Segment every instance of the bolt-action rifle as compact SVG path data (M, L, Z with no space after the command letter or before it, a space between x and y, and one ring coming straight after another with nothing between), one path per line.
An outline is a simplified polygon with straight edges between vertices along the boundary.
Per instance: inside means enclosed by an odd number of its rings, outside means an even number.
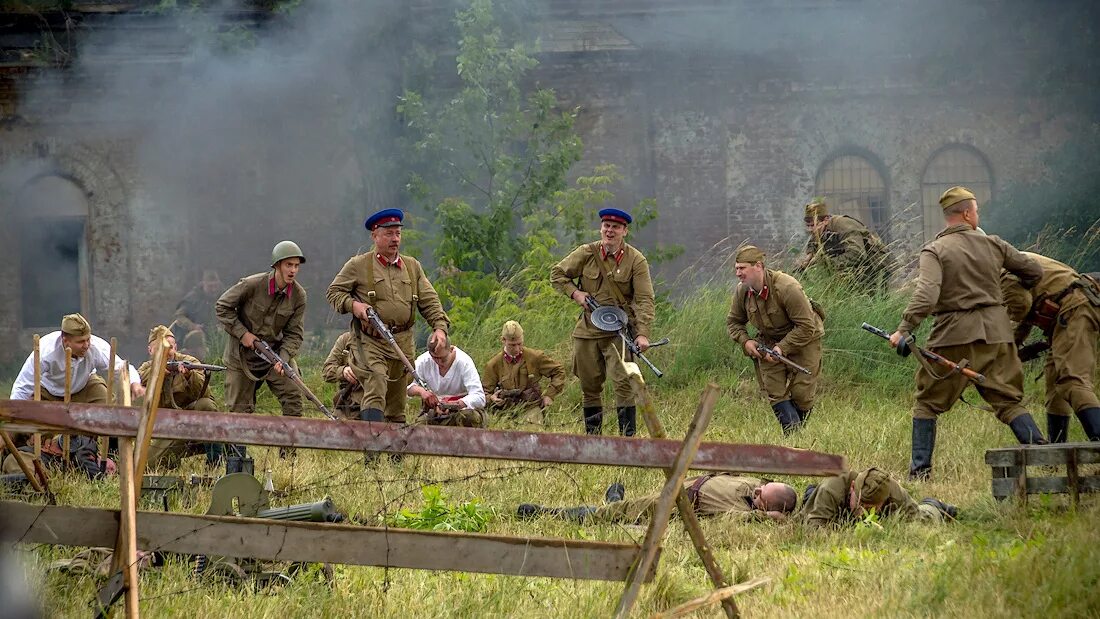
M330 419L336 420L337 418L309 388L305 385L300 376L294 369L290 363L284 362L272 348L270 345L261 339L256 339L254 349L260 357L273 366L282 362L284 375L296 385L309 400Z
M914 338L910 334L909 338L900 341L897 347L897 353L904 357L909 356L914 348L924 359L940 364L953 372L957 372L978 383L985 382L985 376L968 368L961 364L954 362L924 348L916 346ZM889 341L891 335L884 330L864 322L860 328Z
M177 360L167 362L167 371L173 373L178 372L182 369L189 370L197 370L207 372L225 371L227 368L224 366Z
M807 375L812 375L812 372L808 369L794 362L790 359L773 348L769 347L760 340L755 339L757 350L776 359L791 368Z

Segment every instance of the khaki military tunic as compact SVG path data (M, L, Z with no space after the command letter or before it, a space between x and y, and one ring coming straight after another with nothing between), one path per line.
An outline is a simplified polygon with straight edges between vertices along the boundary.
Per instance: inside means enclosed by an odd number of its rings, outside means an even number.
M180 352L184 352L200 359L206 359L205 335L204 328L210 326L214 321L214 307L218 297L207 294L202 285L198 285L186 294L177 307L173 318L172 331L179 345Z
M881 289L887 282L892 264L892 257L882 240L858 220L844 215L832 215L820 234L810 234L805 249L808 260L806 268L823 263L837 272L849 276L857 283L871 287L875 290Z
M998 237L977 232L964 223L948 227L922 248L919 261L919 273L916 287L897 330L912 334L927 316L934 315L935 319L927 344L931 350L952 361L968 360L970 368L986 376L985 382L974 385L981 395L993 408L998 419L1007 424L1027 411L1020 405L1023 395L1023 368L1015 352L1011 327L999 284L1002 270L1016 275L1028 285L1032 285L1042 277L1041 266ZM916 375L917 391L913 417L932 419L951 408L966 388L968 381L958 373L939 381L925 364L921 364ZM949 372L940 365L934 370L941 376Z
M393 332L400 347L411 362L415 357L412 326L418 311L433 330L449 331L449 320L432 285L425 275L421 264L415 258L399 253L398 264L384 264L385 259L374 250L348 260L328 287L327 301L340 314L351 314L354 301L369 303ZM352 318L354 336L350 339L351 367L363 388L362 408L383 410L387 421L401 423L406 421L406 388L410 380L407 370L397 354L386 340L372 335L356 324L359 320ZM373 298L368 293L372 288L368 275L373 275Z
M800 283L794 278L780 271L765 269L762 292L757 293L749 286L739 282L733 293L731 305L727 318L727 327L730 337L742 346L752 338L746 328L750 323L757 331L756 337L770 347L779 346L782 352L794 362L810 370L811 376L794 370L779 362L773 363L754 359L759 384L770 404L790 400L802 411L809 411L814 403L822 356L821 342L824 332L822 319L814 310Z
M1036 301L1045 298L1056 302L1059 306L1049 338L1051 349L1047 356L1044 371L1046 387L1046 407L1047 413L1066 416L1087 408L1100 406L1093 384L1093 377L1096 367L1096 348L1094 344L1100 336L1100 304L1093 303L1089 296L1100 299L1100 287L1082 277L1072 268L1062 263L1038 254L1021 252L1026 256L1035 260L1042 266L1043 276L1031 290L1026 289L1015 276L1006 273L1002 274L1001 283L1010 319L1018 323L1033 325L1032 307ZM1077 283L1095 291L1095 295L1089 295Z
M166 373L158 407L184 410L217 411L214 400L204 391L205 380L203 371L192 370L185 375L178 373ZM181 458L205 453L205 444L181 440L156 439L150 444L149 461L151 467L158 468L176 468ZM153 367L152 361L146 361L138 369L142 384L147 390L147 394L152 394L150 383ZM173 360L194 363L200 363L199 359L178 352Z
M617 263L614 256L602 257L601 243L597 241L580 246L551 269L551 284L560 292L568 297L578 290L588 293L601 305L619 306L627 312L629 325L635 335L649 338L655 311L653 285L647 260L637 249L626 243L622 244L622 256ZM619 335L597 329L590 321L590 312L586 309L581 312L572 335L574 339L573 372L581 381L584 408L602 406L602 391L605 380L611 377L618 406L633 406L632 388L619 360L624 353ZM608 274L606 279L598 261L602 262ZM627 361L631 358L627 350Z
M844 474L827 478L820 483L809 499L798 512L796 519L809 527L839 526L856 523L856 519L850 507L849 492L853 483L862 471L850 471ZM944 522L942 512L930 505L918 505L896 481L892 479L888 480L889 495L879 513L879 517L903 520L919 520L934 523Z
M520 359L514 363L506 362L503 352L497 353L487 364L482 375L483 387L487 396L498 390L512 390L529 391L532 397L526 400L540 405L542 396L555 398L563 391L565 382L565 372L562 364L550 357L544 351L523 347ZM522 399L517 397L505 403L505 406L517 404ZM543 378L549 381L543 389L540 384Z
M754 508L752 501L754 491L764 485L764 481L757 478L718 474L705 479L698 488L698 495L695 505L695 513L700 516L718 516L736 521L767 520L766 512ZM614 502L598 508L594 513L586 517L586 522L622 523L631 524L650 518L660 497L659 492L639 498ZM684 480L684 490L691 489L700 478L695 477Z
M355 403L356 410L354 415L334 404L334 412L346 418L358 419L359 404L362 402L364 393L361 383L350 384L343 377L344 367L350 367L351 358L352 332L344 332L337 338L324 363L322 371L322 377L326 382L338 384L341 391L347 390L346 400Z
M245 277L225 291L215 304L215 313L224 330L231 336L226 343L223 360L227 368L225 379L226 404L230 411L250 413L254 411L257 391L265 381L280 403L284 416L302 416L302 393L294 383L271 368L262 377L248 370L247 360L256 353L243 348L239 340L246 332L250 332L270 345L284 361L293 365L293 360L302 345L304 333L304 314L307 300L305 289L297 282L283 291L275 289L274 270Z

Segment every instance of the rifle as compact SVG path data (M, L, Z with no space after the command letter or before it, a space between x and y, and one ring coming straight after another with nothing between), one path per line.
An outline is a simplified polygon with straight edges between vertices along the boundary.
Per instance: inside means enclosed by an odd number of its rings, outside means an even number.
M985 380L985 376L928 350L914 345L912 335L910 338L904 339L897 345L897 351L900 356L906 357L915 349L923 358L947 367L953 372L957 371L968 378L982 384ZM861 328L886 340L890 340L890 334L863 321Z
M793 369L807 375L812 375L812 372L808 369L794 362L774 349L769 347L760 340L756 338L757 350L777 359L784 364Z
M284 375L295 384L310 401L330 419L334 420L338 419L305 384L289 362L284 362L272 348L263 340L257 338L254 345L254 349L262 359L273 366L282 362Z
M418 374L415 368L397 342L393 334L375 311L372 306L368 306L367 311L368 322L386 339L397 354L416 384L425 389L429 389L427 384Z
M593 315L593 325L604 331L614 331L619 334L625 347L635 356L641 359L654 373L659 379L664 374L651 362L645 356L634 342L635 336L629 326L625 310L614 306L601 306L589 293L586 298L586 304ZM667 337L650 344L650 349L670 343ZM606 308L604 312L597 313L601 308Z
M170 361L166 364L168 372L177 372L181 369L192 370L200 370L206 372L224 371L228 368L224 366L190 362L189 361Z
M453 414L466 408L466 404L461 401L446 402L441 400L433 407L423 406L423 412L427 414L429 422L447 418Z

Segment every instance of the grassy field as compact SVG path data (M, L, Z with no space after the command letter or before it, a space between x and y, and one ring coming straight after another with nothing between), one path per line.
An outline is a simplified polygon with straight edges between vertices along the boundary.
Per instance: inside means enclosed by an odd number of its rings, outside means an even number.
M737 598L745 616L1068 616L1100 616L1100 500L1087 495L1075 512L1065 496L1036 497L1026 509L992 500L984 450L1013 443L1011 432L989 413L961 403L941 420L932 482L904 484L915 497L934 496L960 507L959 521L943 526L891 522L836 531L807 531L793 524L741 524L715 519L702 523L721 563L735 581L768 576L770 584ZM705 440L781 444L847 455L853 468L879 466L903 480L908 468L913 360L900 359L881 341L859 330L862 319L891 330L906 300L899 297L873 300L810 281L807 288L828 310L825 369L821 397L809 427L786 439L752 381L751 364L730 346L724 323L729 294L720 286L708 288L677 304L661 304L655 336L669 335L674 344L650 355L668 374L661 381L645 375L670 436L682 436L706 382L714 381L723 392ZM166 567L142 572L142 611L148 616L290 617L295 616L592 617L610 615L622 584L338 566L331 589L317 578L301 577L282 589L261 592L215 584L193 577L183 560L171 560ZM296 460L279 460L274 449L250 448L258 473L270 468L283 505L333 497L340 509L362 523L375 523L402 508L418 509L423 485L438 484L452 503L478 499L493 511L489 533L640 542L644 528L618 525L581 526L552 519L522 522L512 517L519 502L555 505L600 504L607 484L622 479L630 497L656 490L664 477L656 471L417 457L364 470L361 455L302 451ZM680 523L672 521L655 581L643 587L635 615L648 615L704 594L710 585ZM79 549L37 546L24 553L49 617L86 616L99 581L45 570L51 562L74 555ZM569 359L568 332L576 312L564 305L523 312L529 345L551 349L563 362ZM118 507L117 483L56 478L61 504ZM495 350L501 315L487 308L482 323L455 335L456 342L482 364ZM580 433L579 390L574 380L547 414L546 429ZM318 337L301 363L306 379L328 400L334 388L319 381L320 364L328 345ZM1029 368L1028 405L1041 414L1041 384L1031 381L1039 368ZM277 415L278 405L265 390L260 401L261 412ZM204 472L201 458L191 458L178 473ZM203 513L209 495L203 495L188 511ZM801 490L811 478L786 479ZM1074 420L1070 440L1084 440ZM496 420L493 427L518 427L516 422ZM715 608L699 614L718 616ZM972 391L967 400L981 402Z

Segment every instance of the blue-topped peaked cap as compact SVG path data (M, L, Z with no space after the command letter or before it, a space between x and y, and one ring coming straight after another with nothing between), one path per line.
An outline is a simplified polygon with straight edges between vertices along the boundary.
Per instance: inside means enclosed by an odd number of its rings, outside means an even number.
M606 208L599 211L598 214L602 221L611 221L625 225L628 225L632 223L632 218L630 214L622 210L614 208Z
M381 210L369 216L365 222L365 227L369 232L379 227L387 227L402 226L404 214L400 209L392 208Z

